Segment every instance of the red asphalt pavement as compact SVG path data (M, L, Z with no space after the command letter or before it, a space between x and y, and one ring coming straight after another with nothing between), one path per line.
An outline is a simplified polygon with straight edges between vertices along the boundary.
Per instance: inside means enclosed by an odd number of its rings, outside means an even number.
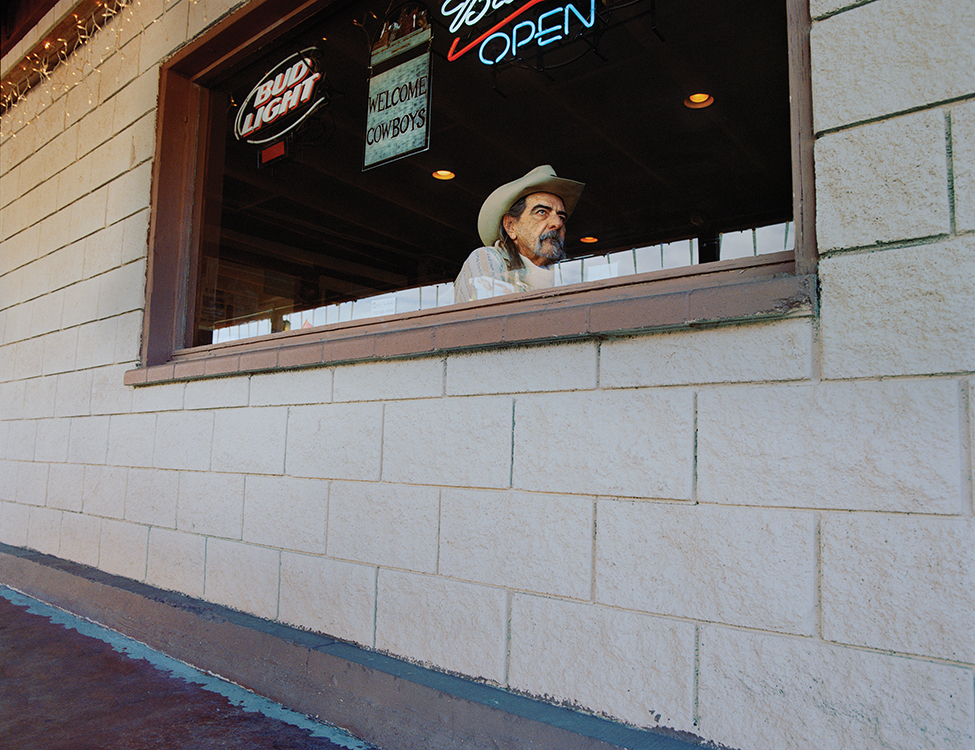
M139 658L131 658L108 643L53 621L50 617L28 611L29 607L0 596L0 750L149 750L342 750L349 747L369 747L350 738L352 744L337 744L302 727L236 705L227 698Z

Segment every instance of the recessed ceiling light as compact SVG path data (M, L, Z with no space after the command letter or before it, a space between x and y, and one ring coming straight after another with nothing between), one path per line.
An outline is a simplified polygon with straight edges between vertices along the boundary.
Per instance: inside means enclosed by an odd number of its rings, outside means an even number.
M454 179L455 175L452 171L441 169L433 172L432 175L435 179L442 180L449 180Z
M696 109L705 108L714 103L714 97L706 93L696 93L691 95L683 101L685 107Z
M598 242L598 238L591 236L587 236L580 238L580 242L588 244L594 243Z

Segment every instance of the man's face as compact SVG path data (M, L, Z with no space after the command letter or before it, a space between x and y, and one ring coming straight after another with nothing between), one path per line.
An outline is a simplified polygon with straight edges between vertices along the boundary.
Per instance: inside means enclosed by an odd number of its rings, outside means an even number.
M562 199L555 195L547 193L537 193L527 196L525 209L519 219L515 220L510 217L505 217L505 228L520 254L532 261L536 265L545 266L565 257L564 248L565 226L566 213Z

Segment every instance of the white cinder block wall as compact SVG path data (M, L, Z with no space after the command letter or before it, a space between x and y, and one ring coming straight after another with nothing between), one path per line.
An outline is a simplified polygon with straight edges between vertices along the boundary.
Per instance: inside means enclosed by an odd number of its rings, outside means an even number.
M747 750L871 748L972 750L975 745L975 527L972 492L975 377L975 5L955 0L878 0L858 3L812 0L812 59L821 305L818 316L629 338L128 388L121 375L137 363L144 301L149 190L159 60L231 8L227 1L155 0L132 7L3 117L0 152L0 542L37 550L535 694L566 700L637 725L674 727Z

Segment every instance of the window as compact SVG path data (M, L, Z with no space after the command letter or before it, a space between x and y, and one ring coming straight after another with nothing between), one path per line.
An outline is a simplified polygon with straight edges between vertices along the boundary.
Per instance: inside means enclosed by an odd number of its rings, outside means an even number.
M156 373L131 373L130 382L248 369L398 355L459 347L685 325L694 320L779 314L812 301L815 250L811 236L811 163L805 38L809 13L800 0L695 4L641 0L515 0L492 11L481 0L390 6L366 0L306 3L294 10L284 0L256 0L180 52L162 69L144 364ZM554 289L455 306L451 283L477 240L477 210L491 190L543 163L588 186L568 225L567 259L558 266ZM369 149L406 129L424 130L412 153L372 154ZM423 114L382 116L400 95L421 100ZM276 101L295 123L286 135L263 137L281 115L265 115ZM299 109L303 84L313 111ZM396 86L382 86L383 75L399 75Z

